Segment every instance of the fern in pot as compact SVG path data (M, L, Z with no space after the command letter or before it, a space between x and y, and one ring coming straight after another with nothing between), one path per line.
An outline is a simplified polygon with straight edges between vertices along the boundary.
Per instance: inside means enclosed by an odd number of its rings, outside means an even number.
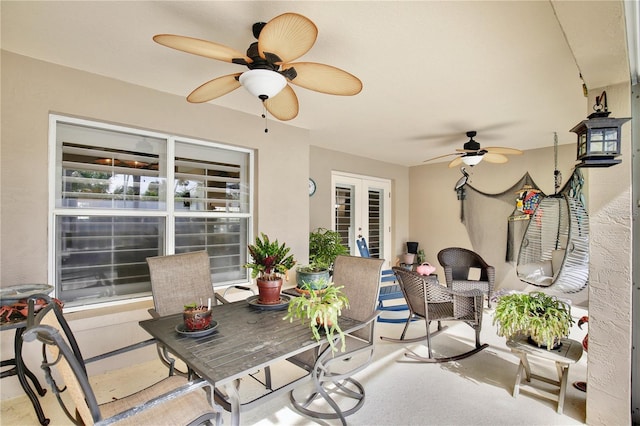
M304 324L308 321L309 326L315 339L320 341L321 337L320 330L324 331L333 352L338 351L336 344L337 340L336 335L338 336L341 343L340 351L344 352L346 347L345 336L339 324L339 318L343 309L349 307L349 301L342 291L343 286L337 286L328 280L324 280L322 289L316 290L309 286L305 286L306 294L292 298L289 302L287 314L283 319L291 322L295 319L299 319Z
M573 321L570 305L554 296L548 295L542 292L533 292L529 293L516 293L504 295L499 298L495 309L493 323L497 328L498 335L511 339L521 336L527 336L540 347L545 347L550 350L557 346L561 339L568 337Z

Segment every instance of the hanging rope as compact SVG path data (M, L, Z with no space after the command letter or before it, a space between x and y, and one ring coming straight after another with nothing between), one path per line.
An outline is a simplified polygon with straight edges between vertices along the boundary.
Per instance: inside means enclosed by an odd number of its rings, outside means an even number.
M561 186L562 182L562 175L558 168L558 141L557 132L554 132L554 194L558 194L558 190Z

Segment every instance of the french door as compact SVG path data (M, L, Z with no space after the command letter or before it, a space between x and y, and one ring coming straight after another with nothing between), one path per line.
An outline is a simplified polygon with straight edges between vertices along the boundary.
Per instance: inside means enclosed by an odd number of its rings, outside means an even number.
M332 212L332 222L336 231L340 233L343 242L349 249L352 255L360 256L355 240L362 235L366 239L371 257L386 259L384 267L390 267L389 261L391 257L391 231L390 227L391 219L391 184L389 180L366 176L332 172L332 189L334 196L334 208Z

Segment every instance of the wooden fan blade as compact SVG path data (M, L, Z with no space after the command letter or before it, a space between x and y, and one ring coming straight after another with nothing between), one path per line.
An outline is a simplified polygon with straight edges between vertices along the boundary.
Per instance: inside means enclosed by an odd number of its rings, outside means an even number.
M448 157L452 155L461 155L456 153L450 153L452 154L447 154L431 158L423 161L424 162L426 162L442 158Z
M508 155L519 155L523 153L522 151L517 149L504 147L488 147L483 149L490 153Z
M483 161L486 161L490 163L506 163L509 159L504 155L503 154L487 152L483 156Z
M217 78L203 84L190 93L187 98L187 101L193 103L201 103L209 101L224 95L236 89L241 86L237 78L242 74L240 73L235 73Z
M455 151L462 153L476 153L481 150L476 150L460 149L459 148Z
M276 64L286 63L298 58L311 49L317 37L318 30L314 23L304 16L294 13L285 13L274 18L267 23L261 30L258 40L258 51L261 57L266 58L265 53L270 53L275 54L282 60Z
M448 168L452 168L457 166L461 164L462 162L462 156L460 156L452 161L448 164Z
M169 34L154 35L153 40L160 44L174 49L201 56L231 63L235 59L240 59L249 63L254 62L244 54L232 48L213 42L189 37Z
M356 95L361 91L363 86L361 81L356 77L349 73L333 66L317 63L307 62L291 63L282 66L283 70L293 67L297 73L297 77L290 81L291 83L304 88L318 92L327 94L349 96Z
M299 107L298 99L295 93L291 87L288 84L284 89L275 96L264 101L264 105L268 112L276 118L282 121L287 121L293 119L298 115Z

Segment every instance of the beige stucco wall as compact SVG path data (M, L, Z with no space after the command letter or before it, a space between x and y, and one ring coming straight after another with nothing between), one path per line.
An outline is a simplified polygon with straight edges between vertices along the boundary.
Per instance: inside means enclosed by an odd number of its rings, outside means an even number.
M333 203L333 195L331 191L331 172L345 172L372 177L388 179L391 181L392 209L391 213L392 241L391 253L394 257L405 251L405 244L409 236L408 210L409 200L409 179L408 168L365 158L311 146L309 159L310 167L310 176L317 183L317 191L310 199L310 230L319 227L332 229L331 216L331 207Z
M590 244L589 331L587 414L587 423L591 425L631 425L631 380L632 286L632 175L631 171L632 159L631 124L638 125L632 122L622 126L623 135L621 164L605 169L592 168L585 174L589 184L589 208L591 233ZM631 117L630 87L627 83L606 87L609 109L613 118ZM591 89L589 97L589 106L595 105L595 95L600 95L603 89Z
M308 131L273 120L269 120L269 134L264 133L264 120L260 117L229 110L212 104L189 105L183 97L168 94L2 51L2 75L0 171L0 286L47 282L48 154L48 115L52 112L247 147L256 150L256 212L254 228L288 243L297 259L307 259L309 223L309 199L306 180L310 177ZM72 327L77 332L81 348L92 348L84 355L91 356L145 337L137 322L148 317L146 310L151 304L147 303L67 314ZM353 157L354 170L344 163L343 170L374 176L379 169L385 170L384 176L394 180L398 174L406 187L406 168ZM0 355L3 360L13 357L13 332L3 332L0 341ZM1 387L1 400L23 394L16 380L5 379ZM40 376L37 347L25 348L25 356L33 371ZM103 362L92 368L92 372L100 372L130 363L130 358L112 363ZM139 363L156 355L153 348L139 352ZM330 213L330 204L319 207Z
M631 420L631 315L632 267L631 164L631 125L626 123L623 127L622 164L612 167L583 169L588 212L590 217L590 279L588 288L578 293L562 295L575 303L589 308L589 347L588 360L587 425L629 425ZM419 241L431 263L438 266L438 272L442 278L443 271L437 264L437 251L448 246L472 247L466 229L459 219L460 205L453 187L461 175L458 168L448 169L446 163L414 167L410 169L410 192L409 227L412 239ZM512 185L527 171L544 192L553 194L553 147L527 151L521 156L512 156L508 163L498 166L481 164L472 169L470 183L479 190L489 193L501 192ZM507 269L505 279L499 284L499 288L529 291L535 288L523 284L518 280L512 265L504 262L504 236L500 235L495 237L498 250L482 253L489 263ZM630 117L630 86L623 84L606 88L609 108L613 117ZM558 152L558 167L567 182L575 163L575 143L560 145ZM585 103L585 117L590 113L596 97L603 89L593 89ZM567 123L568 129L577 123ZM554 135L549 135L551 144ZM474 214L467 210L464 214Z
M410 228L412 236L424 249L428 261L438 268L438 272L443 276L443 271L437 260L437 252L446 247L464 247L480 251L473 247L464 224L460 220L461 205L454 187L456 183L462 176L459 168L447 168L448 162L418 166L410 168L411 195L410 214ZM496 165L483 162L474 167L466 167L466 171L471 175L467 183L483 193L494 194L501 193L511 187L527 172L545 194L554 194L554 151L553 147L539 149L527 150L522 155L510 156L508 163ZM487 262L496 267L496 289L513 289L527 291L532 289L517 278L514 264L505 262L506 242L506 218L504 218L505 234L493 235L494 250L480 253ZM558 169L563 175L563 184L569 180L575 163L575 143L567 144L568 141L559 141L558 152ZM576 303L583 303L586 298L586 290L572 297ZM477 214L465 203L464 212L465 216ZM549 143L553 145L554 135L549 134ZM513 194L513 201L515 209L516 194Z

